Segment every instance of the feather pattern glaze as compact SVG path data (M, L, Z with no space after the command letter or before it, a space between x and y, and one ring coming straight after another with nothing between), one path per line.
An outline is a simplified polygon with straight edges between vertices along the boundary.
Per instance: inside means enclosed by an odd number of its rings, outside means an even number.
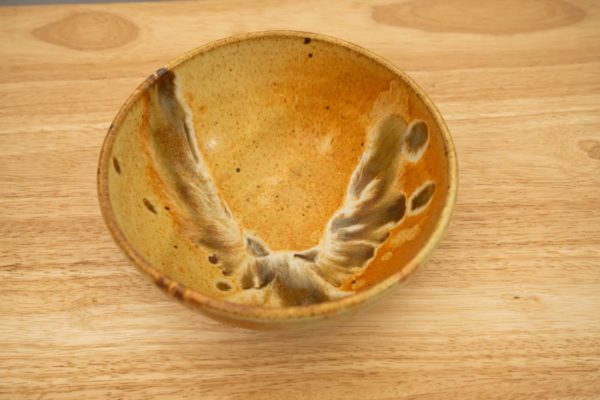
M415 158L422 149L415 146L426 142L427 126L421 121L414 121L409 124L391 111L381 116L367 134L366 147L350 178L343 203L326 224L321 240L316 247L295 251L272 251L261 238L240 226L219 192L196 141L190 110L181 95L176 76L170 70L158 79L154 87L156 103L152 108L156 114L148 128L150 157L154 172L162 184L163 190L180 215L183 232L193 243L214 255L217 267L238 286L229 296L230 301L271 306L303 305L322 302L350 295L354 292L340 289L341 284L364 269L375 255L379 246L387 240L392 229L400 223L407 213L407 195L397 188L400 161L403 156Z

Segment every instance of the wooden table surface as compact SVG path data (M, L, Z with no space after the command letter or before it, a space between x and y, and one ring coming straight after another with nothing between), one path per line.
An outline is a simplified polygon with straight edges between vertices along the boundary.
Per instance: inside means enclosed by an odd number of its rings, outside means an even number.
M600 5L592 0L432 0L400 2L255 0L247 2L211 0L199 2L139 3L105 5L0 7L0 399L188 398L193 399L600 399ZM446 118L459 155L460 185L457 207L447 235L429 263L408 284L368 312L312 330L293 332L253 332L221 325L168 300L128 262L116 247L102 220L96 198L96 169L100 147L111 120L128 95L147 75L185 51L212 40L241 32L282 28L320 32L349 40L380 54L408 72L430 95Z

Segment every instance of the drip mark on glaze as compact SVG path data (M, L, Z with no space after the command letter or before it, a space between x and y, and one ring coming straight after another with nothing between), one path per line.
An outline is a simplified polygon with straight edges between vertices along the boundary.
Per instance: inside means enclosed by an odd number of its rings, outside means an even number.
M421 120L415 120L409 125L405 148L406 154L406 158L413 163L417 162L422 156L427 148L429 135L428 128L425 122Z
M154 206L147 198L143 198L143 203L146 208L150 211L155 214L157 214L156 208Z
M435 189L435 183L431 182L427 182L416 190L411 197L410 202L410 213L414 215L418 213L424 209L428 205L430 201L433 196Z
M233 288L231 286L228 282L222 281L218 281L216 285L217 289L218 289L221 291L229 291Z
M121 169L120 164L117 158L115 157L113 157L113 164L115 171L119 174L121 174Z

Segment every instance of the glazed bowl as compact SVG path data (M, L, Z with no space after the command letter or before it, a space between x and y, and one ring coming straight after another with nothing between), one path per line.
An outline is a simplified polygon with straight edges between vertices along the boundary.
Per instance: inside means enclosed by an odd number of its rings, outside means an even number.
M155 72L138 87L121 108L107 134L100 157L98 173L99 203L106 223L118 246L142 272L173 298L216 319L251 328L294 327L353 312L369 304L406 280L431 255L449 223L457 192L457 162L451 137L441 116L424 92L403 72L385 60L354 44L310 32L270 31L232 37L199 47Z

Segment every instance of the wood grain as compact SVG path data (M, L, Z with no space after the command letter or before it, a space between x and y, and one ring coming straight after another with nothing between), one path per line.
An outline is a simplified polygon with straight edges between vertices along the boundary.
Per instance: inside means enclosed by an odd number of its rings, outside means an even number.
M0 399L190 398L219 399L271 398L276 399L596 399L600 397L600 6L592 0L534 0L497 3L469 0L303 2L264 0L244 2L207 0L191 2L0 8ZM378 53L407 71L431 96L447 120L457 146L460 168L460 187L457 208L447 236L427 266L404 287L366 313L310 331L260 333L222 326L171 302L139 274L117 249L102 222L97 203L95 174L100 145L114 115L132 89L149 74L183 52L214 39L242 32L280 28L314 31L347 39Z

